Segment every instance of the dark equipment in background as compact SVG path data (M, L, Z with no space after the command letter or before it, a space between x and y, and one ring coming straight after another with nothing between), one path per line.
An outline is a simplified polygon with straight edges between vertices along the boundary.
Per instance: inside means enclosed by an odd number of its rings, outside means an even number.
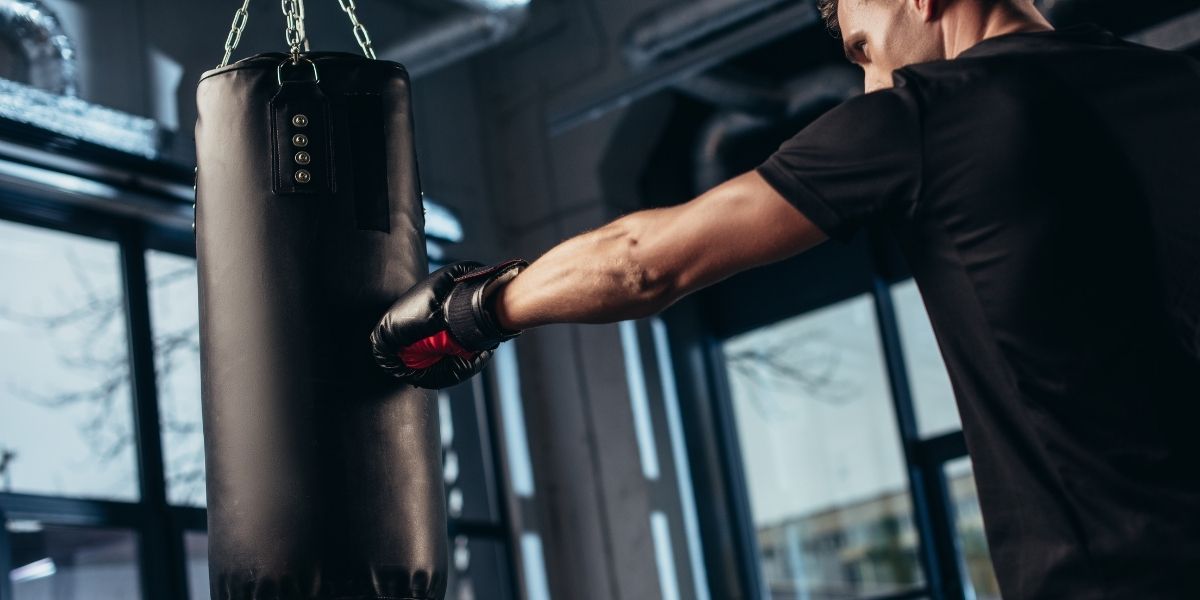
M2 0L0 4L0 78L21 82L54 93L74 97L78 92L76 50L64 31L57 16L38 0Z
M447 533L436 400L431 393L401 385L373 365L366 337L390 302L427 271L421 197L414 150L408 73L399 64L377 60L351 2L343 2L366 58L345 53L305 53L301 3L285 2L290 54L262 54L225 66L245 24L245 4L235 17L222 66L205 74L198 87L196 232L200 286L202 385L209 507L211 597L223 600L339 598L441 600L446 586Z

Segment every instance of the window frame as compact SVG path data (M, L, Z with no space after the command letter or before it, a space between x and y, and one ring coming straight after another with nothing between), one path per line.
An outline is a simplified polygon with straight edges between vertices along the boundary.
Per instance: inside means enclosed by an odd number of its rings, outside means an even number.
M134 451L138 472L138 501L120 501L0 492L0 514L5 519L34 519L60 525L130 529L137 537L140 588L145 598L188 598L183 538L185 530L205 531L207 517L204 509L171 505L167 503L154 360L145 261L148 240L173 238L171 230L151 222L46 200L7 195L0 199L0 219L42 228L113 241L118 245L122 294L129 354L134 433ZM0 538L0 556L8 563L12 552L7 530ZM0 600L13 599L12 587L6 576L0 590Z
M963 568L949 488L943 471L946 463L968 455L962 430L921 438L890 285L911 277L895 242L882 227L872 227L847 244L828 243L794 259L741 274L685 300L663 316L676 343L671 353L682 391L697 404L685 413L690 464L707 466L709 473L694 473L703 537L723 544L722 550L708 549L714 542L706 543L705 559L712 589L758 598L767 596L733 410L733 401L721 349L724 339L827 306L862 293L869 293L873 301L880 343L906 471L918 543L917 550L926 585L871 600L897 600L928 597L937 600L965 600L970 584ZM721 574L736 575L735 590L716 579Z
M138 501L125 501L0 492L0 600L15 599L10 579L12 543L5 523L10 519L32 519L56 525L126 529L136 535L140 589L143 598L190 598L185 537L188 532L207 532L207 508L175 505L168 502L146 260L148 249L195 258L195 236L185 222L193 200L182 191L192 182L183 180L179 166L146 164L130 169L91 164L88 169L59 169L63 165L33 166L47 175L47 180L6 182L3 167L19 163L0 153L0 220L117 243L129 352L135 455L138 472ZM473 439L457 433L455 443L481 455L495 516L494 520L451 519L447 528L452 545L457 535L501 545L503 560L500 584L513 600L519 598L507 481L494 427L500 426L493 392L483 384L449 389L458 406L472 406L472 411L452 411L456 432L476 431L479 435ZM57 176L78 177L112 191L112 199L92 197L52 185ZM75 159L65 157L63 163L74 164Z

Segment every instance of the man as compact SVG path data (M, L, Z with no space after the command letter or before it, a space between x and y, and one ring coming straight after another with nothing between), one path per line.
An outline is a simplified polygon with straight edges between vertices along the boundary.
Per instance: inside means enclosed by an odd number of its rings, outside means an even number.
M685 295L740 271L789 257L831 238L848 238L865 221L885 221L901 239L932 320L958 399L996 571L1005 599L1200 599L1200 371L1200 66L1185 57L1127 44L1096 28L1056 32L1028 0L842 0L822 0L823 14L843 38L847 57L864 69L867 93L829 112L786 143L756 171L744 174L681 206L637 212L561 244L527 267L518 260L486 269L465 262L444 269L410 291L382 320L372 339L381 364L419 386L452 384L478 371L494 346L524 329L563 322L603 323L652 315Z

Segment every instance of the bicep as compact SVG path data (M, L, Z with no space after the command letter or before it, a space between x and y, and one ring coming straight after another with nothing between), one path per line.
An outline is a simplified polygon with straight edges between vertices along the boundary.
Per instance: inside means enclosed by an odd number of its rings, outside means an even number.
M640 226L640 259L650 272L664 274L672 279L678 297L720 281L741 271L784 259L804 251L826 240L828 236L753 170L735 178L686 203L673 207L648 212Z

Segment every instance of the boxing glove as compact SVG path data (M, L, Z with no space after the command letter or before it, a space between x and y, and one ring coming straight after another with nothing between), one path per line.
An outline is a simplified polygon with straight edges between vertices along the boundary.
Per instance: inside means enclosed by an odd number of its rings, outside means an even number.
M464 381L482 370L499 343L517 337L522 332L503 330L496 321L488 303L496 289L516 276L528 264L521 260L512 260L489 267L470 261L456 262L437 270L402 295L383 316L369 337L376 362L388 372L415 386L430 389L444 388Z

